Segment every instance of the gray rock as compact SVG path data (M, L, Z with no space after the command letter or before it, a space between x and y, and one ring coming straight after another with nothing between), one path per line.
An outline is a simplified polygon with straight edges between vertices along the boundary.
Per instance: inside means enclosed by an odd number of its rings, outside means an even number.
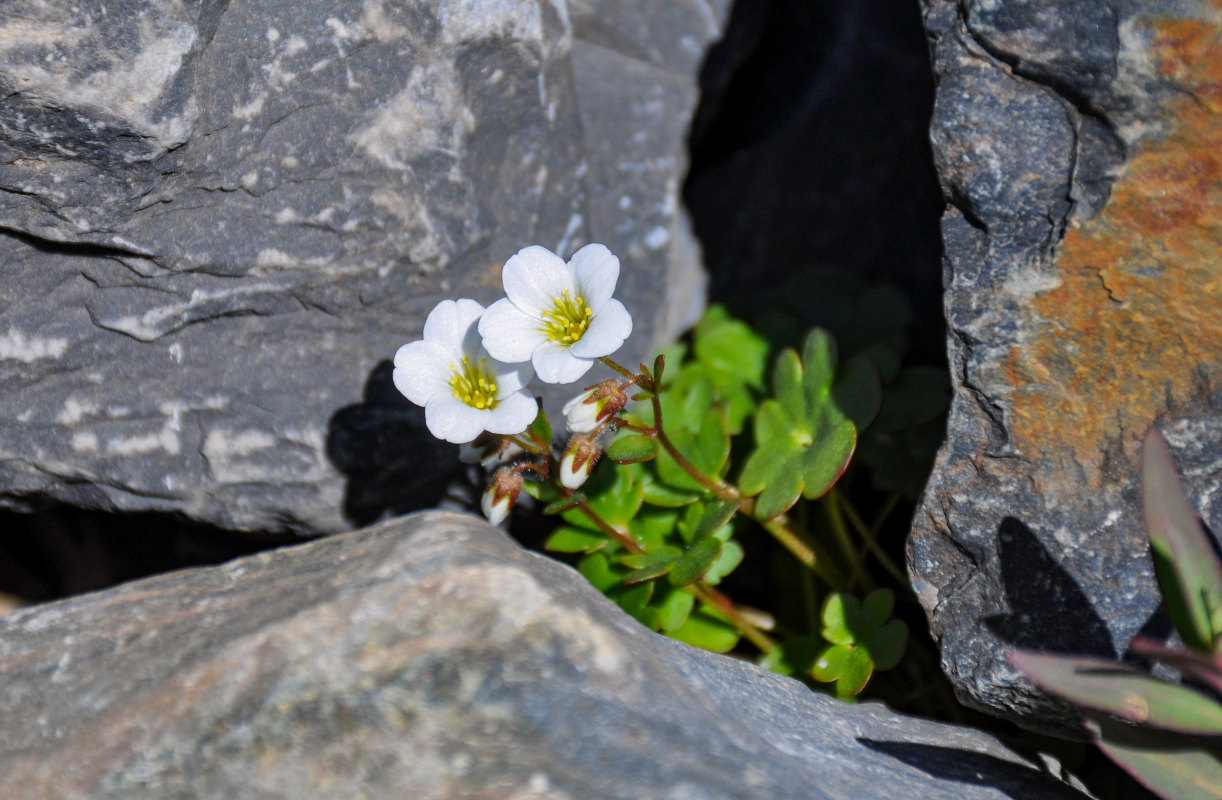
M387 390L386 365L398 346L419 334L425 313L441 298L469 295L487 303L499 297L499 268L515 250L536 242L566 254L587 241L605 242L625 266L618 293L635 315L636 330L622 356L631 363L674 337L702 301L698 255L680 209L677 186L686 168L684 133L696 101L696 72L703 49L719 32L729 0L563 2L559 0L455 0L451 2L196 2L125 0L102 7L56 0L13 0L0 23L0 409L0 507L27 509L55 501L90 509L176 512L226 528L320 533L435 501L450 474L418 468L436 449L415 409Z
M1135 634L1167 635L1138 501L1137 458L1142 434L1153 424L1166 433L1198 509L1214 532L1222 530L1222 301L1216 230L1220 222L1215 109L1220 90L1211 73L1222 60L1215 9L1207 2L1126 3L1097 0L967 2L932 0L923 4L939 83L932 129L935 157L950 208L944 218L946 309L955 393L947 437L908 542L912 579L942 647L943 665L965 703L1035 728L1064 733L1078 729L1078 716L1022 680L1006 661L1015 647L1121 658Z
M989 736L971 730L902 717L877 704L846 705L745 662L700 651L642 628L571 569L526 550L475 517L434 511L213 567L174 573L0 617L0 790L5 798L328 797L679 798L1073 798L1085 795Z

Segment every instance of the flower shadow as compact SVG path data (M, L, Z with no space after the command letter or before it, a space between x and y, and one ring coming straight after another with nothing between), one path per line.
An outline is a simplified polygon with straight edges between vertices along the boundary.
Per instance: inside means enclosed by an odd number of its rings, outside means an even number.
M345 516L357 526L367 525L386 517L437 506L446 495L448 487L461 477L464 467L455 456L455 446L435 439L426 428L423 409L411 403L395 388L392 377L393 365L388 359L376 364L366 381L362 402L339 409L329 420L326 448L329 459L348 479L342 506Z

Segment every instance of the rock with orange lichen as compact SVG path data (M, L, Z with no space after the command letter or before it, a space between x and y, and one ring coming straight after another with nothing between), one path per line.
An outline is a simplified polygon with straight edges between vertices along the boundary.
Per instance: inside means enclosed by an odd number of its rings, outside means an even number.
M1014 646L1122 657L1135 633L1167 634L1136 494L1136 457L1142 433L1153 424L1164 430L1206 525L1222 531L1222 2L1135 3L1101 0L927 0L925 8L939 86L931 134L943 188L951 204L943 219L949 347L956 390L947 439L914 524L909 552L914 584L941 645L944 666L965 702L1030 726L1057 731L1076 725L1076 719L1017 676L1006 660Z

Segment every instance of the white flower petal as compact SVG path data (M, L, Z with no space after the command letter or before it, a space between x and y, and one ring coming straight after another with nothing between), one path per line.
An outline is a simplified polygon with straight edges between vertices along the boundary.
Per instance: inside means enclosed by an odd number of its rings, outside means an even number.
M504 298L492 304L481 316L479 324L479 333L483 340L483 346L494 359L507 363L513 363L529 361L535 349L547 340L543 332L539 330L540 320L529 316L514 305L510 299Z
M569 348L573 356L580 358L595 358L608 355L616 351L631 333L633 324L631 315L620 301L611 299L595 315L583 336Z
M470 407L451 395L450 397L435 396L425 406L426 425L431 433L437 438L459 444L470 442L484 430L484 424L491 412Z
M485 429L492 433L507 435L522 433L536 417L538 410L536 401L524 392L518 392L506 397L500 398L485 423Z
M571 271L560 257L540 246L535 245L523 249L509 259L503 269L502 278L505 291L510 301L521 310L532 317L538 317L541 311L552 307L555 299L561 296L564 289L574 293L577 287Z
M594 362L574 357L568 348L554 342L549 341L535 349L532 359L536 374L540 380L547 383L560 384L570 383L579 379L589 370Z
M576 252L569 263L578 285L578 293L587 305L597 314L601 306L611 298L617 282L620 269L619 259L604 245L595 243L587 245Z
M450 347L459 348L472 323L481 316L485 308L477 302L469 299L443 300L430 313L425 323L422 335L424 340Z
M451 373L450 366L454 357L440 346L432 342L416 341L402 346L396 353L394 361L395 366L392 377L396 388L411 401L422 406L435 395L451 392L448 382Z
M506 397L525 388L534 377L534 371L530 361L514 364L505 364L493 359L489 365L494 375L498 390L497 399Z

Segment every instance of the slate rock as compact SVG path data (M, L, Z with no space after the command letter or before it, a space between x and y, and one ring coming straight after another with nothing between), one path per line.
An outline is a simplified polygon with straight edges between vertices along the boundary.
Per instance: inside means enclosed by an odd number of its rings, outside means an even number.
M617 294L635 315L635 333L621 356L631 364L674 337L702 303L700 262L677 199L699 60L726 17L728 0L564 2L560 0L452 0L448 2L293 2L125 0L100 6L55 0L12 0L0 22L0 497L0 507L26 510L56 503L97 510L172 512L225 528L318 534L437 501L452 473L418 467L438 451L415 408L385 389L388 363L398 346L419 335L425 314L442 298L468 295L488 304L500 296L499 267L523 245L542 244L567 255L587 241L604 241L624 264Z
M980 731L899 716L878 704L847 705L737 659L698 650L643 629L566 565L524 550L478 517L427 511L365 529L205 568L174 573L0 616L0 794L6 798L325 797L684 798L1072 798L1086 795Z
M963 702L1036 729L1071 734L1080 731L1076 713L1036 690L1008 665L1014 647L1122 658L1135 634L1168 635L1140 511L1137 466L1141 437L1151 425L1165 433L1196 506L1213 532L1222 531L1222 267L1216 244L1222 240L1221 106L1222 32L1213 3L999 0L930 0L923 5L939 85L931 135L944 193L952 204L943 218L948 343L955 390L948 431L908 541L911 577L941 645L943 665Z

